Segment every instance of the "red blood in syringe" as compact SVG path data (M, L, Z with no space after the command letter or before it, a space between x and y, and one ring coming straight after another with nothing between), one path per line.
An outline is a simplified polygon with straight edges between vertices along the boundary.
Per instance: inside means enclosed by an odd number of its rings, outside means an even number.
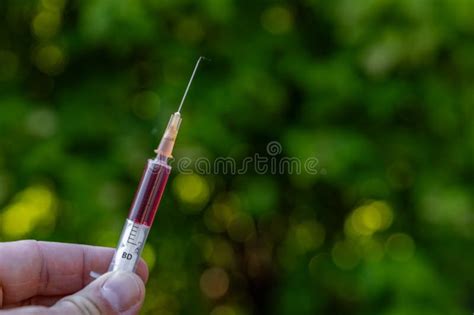
M149 160L147 166L144 171L140 184L135 196L128 218L136 223L145 225L151 227L170 173L171 167L164 161L157 159L153 160Z

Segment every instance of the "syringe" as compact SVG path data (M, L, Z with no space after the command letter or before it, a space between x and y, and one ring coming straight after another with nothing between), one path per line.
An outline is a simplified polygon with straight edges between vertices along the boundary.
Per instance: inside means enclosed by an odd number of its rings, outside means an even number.
M155 159L150 159L145 169L129 213L124 226L113 258L109 267L109 271L124 271L135 272L142 251L146 242L149 231L151 227L171 170L168 160L172 155L172 152L181 121L181 109L194 77L200 63L206 57L200 57L195 66L185 91L177 112L172 115L159 145L155 151L157 155Z

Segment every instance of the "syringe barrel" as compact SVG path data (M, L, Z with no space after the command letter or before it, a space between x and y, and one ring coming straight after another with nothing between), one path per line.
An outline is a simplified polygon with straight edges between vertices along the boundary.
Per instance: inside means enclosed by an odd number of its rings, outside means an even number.
M139 187L137 191L129 213L128 219L137 223L146 225L150 227L152 224L157 210L169 176L171 168L164 159L157 158L153 160L148 160L148 164L144 171Z
M124 226L113 258L109 267L109 271L114 271L118 270L125 271L134 272L136 268L148 235L149 230L152 224L170 173L171 167L166 163L166 159L157 158L153 160L149 160L144 172L133 202L127 219Z

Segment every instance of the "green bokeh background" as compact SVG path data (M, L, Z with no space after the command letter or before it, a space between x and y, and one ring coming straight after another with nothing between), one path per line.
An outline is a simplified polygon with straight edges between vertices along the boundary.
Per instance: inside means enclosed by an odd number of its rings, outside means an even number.
M0 241L28 238L114 247L147 158L151 157L171 113L176 109L198 55L209 56L213 62L202 64L185 104L175 159L233 157L238 163L257 153L268 157L267 143L278 140L283 152L273 157L318 158L317 174L259 174L251 169L244 174L183 174L174 169L144 253L151 271L143 314L279 315L302 314L365 314L402 315L471 314L474 310L474 219L474 3L470 0L306 0L302 1L166 0L129 1L2 0L0 6Z

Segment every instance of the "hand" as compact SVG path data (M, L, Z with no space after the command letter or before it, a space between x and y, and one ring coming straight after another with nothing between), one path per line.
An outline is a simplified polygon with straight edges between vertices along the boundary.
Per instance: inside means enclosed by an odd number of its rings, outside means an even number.
M121 272L106 273L94 281L89 275L90 271L106 272L115 250L108 248L69 244L29 241L17 241L19 242L0 243L0 315L52 314L56 315L84 315L137 314L143 301L145 292L144 282L148 279L148 272L146 264L141 260L138 266L137 274Z

